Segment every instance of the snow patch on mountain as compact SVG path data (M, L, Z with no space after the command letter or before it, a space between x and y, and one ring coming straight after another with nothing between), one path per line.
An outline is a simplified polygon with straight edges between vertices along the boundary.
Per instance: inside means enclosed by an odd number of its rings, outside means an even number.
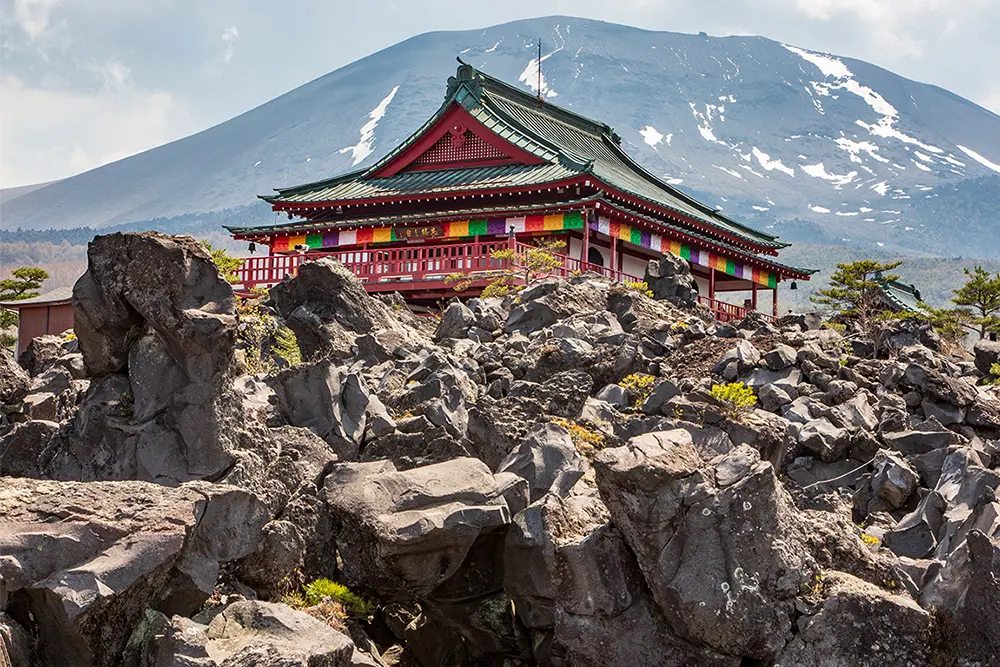
M656 128L650 125L648 125L638 132L643 138L644 142L648 145L654 147L662 141L669 145L671 142L673 135L671 134L665 135L656 130Z
M795 177L794 169L786 166L778 159L771 159L770 156L754 146L752 149L753 156L756 157L759 163L765 170L770 171L777 170L790 176Z
M783 44L784 48L798 55L818 68L825 77L834 79L834 83L822 82L813 82L818 93L822 89L827 93L834 89L843 89L859 97L881 117L874 123L867 123L860 119L856 121L857 125L866 129L873 135L886 138L895 138L905 143L915 145L934 153L943 153L942 149L925 143L900 131L895 125L899 118L897 109L877 92L871 88L858 82L849 68L836 58Z
M956 146L970 157L984 166L996 172L1000 173L1000 164L995 163L973 150L962 145L958 145Z
M812 177L829 181L838 189L852 182L857 177L858 171L852 171L843 175L828 173L823 162L820 162L812 165L799 165L803 172Z
M809 206L810 210L811 210L817 213L821 213L826 214L832 212L828 208L814 204Z
M340 149L339 153L350 153L352 158L352 166L356 166L371 154L374 150L375 130L379 122L384 116L389 105L401 86L396 85L386 97L368 114L369 120L360 128L360 139L357 144Z

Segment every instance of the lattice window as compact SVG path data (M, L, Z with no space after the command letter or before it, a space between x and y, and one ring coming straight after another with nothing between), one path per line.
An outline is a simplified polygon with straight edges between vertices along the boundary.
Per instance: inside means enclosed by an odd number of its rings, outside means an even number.
M469 130L460 127L452 129L448 134L443 136L430 148L418 157L412 164L416 166L423 166L448 163L463 162L473 162L503 159L508 157L504 152L494 147ZM454 129L464 129L464 131L456 133Z

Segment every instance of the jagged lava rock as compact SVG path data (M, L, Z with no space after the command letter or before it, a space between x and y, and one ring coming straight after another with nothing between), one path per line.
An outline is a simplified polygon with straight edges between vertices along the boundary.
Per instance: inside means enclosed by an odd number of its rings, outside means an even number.
M258 498L236 487L195 482L171 488L139 482L102 482L82 483L0 478L0 580L8 597L7 609L21 620L32 618L39 634L38 647L47 661L67 667L118 666L126 638L147 607L154 606L172 613L192 614L213 591L221 564L244 556L254 550L268 513Z

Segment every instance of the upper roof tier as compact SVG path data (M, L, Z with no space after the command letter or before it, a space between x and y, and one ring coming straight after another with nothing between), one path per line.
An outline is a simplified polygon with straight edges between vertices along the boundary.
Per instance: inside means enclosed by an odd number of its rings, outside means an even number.
M775 237L737 222L675 188L644 169L621 149L620 138L611 127L542 100L531 94L481 72L461 61L455 76L449 78L444 104L422 127L373 166L317 182L276 190L277 194L260 197L279 210L305 210L318 204L337 205L348 202L410 198L491 190L515 190L564 183L583 177L612 196L620 195L695 223L709 234L718 233L768 251L787 246ZM480 147L481 162L437 166L419 162L429 147L441 145L449 126L456 128Z

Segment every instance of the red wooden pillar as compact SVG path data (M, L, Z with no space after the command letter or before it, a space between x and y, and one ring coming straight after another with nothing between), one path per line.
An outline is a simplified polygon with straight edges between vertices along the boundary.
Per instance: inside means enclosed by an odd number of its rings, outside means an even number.
M772 315L777 318L778 315L778 296L777 285L773 288L772 299Z
M584 212L584 226L582 231L583 235L582 245L580 258L581 264L581 269L583 268L583 264L589 261L589 239L590 233L589 224L587 221L587 214Z
M751 282L751 306L753 311L757 311L757 283L752 281Z
M613 272L618 265L617 240L617 236L611 235L610 259L608 268Z
M715 274L716 272L714 268L710 268L709 279L709 299L714 300L715 298Z

